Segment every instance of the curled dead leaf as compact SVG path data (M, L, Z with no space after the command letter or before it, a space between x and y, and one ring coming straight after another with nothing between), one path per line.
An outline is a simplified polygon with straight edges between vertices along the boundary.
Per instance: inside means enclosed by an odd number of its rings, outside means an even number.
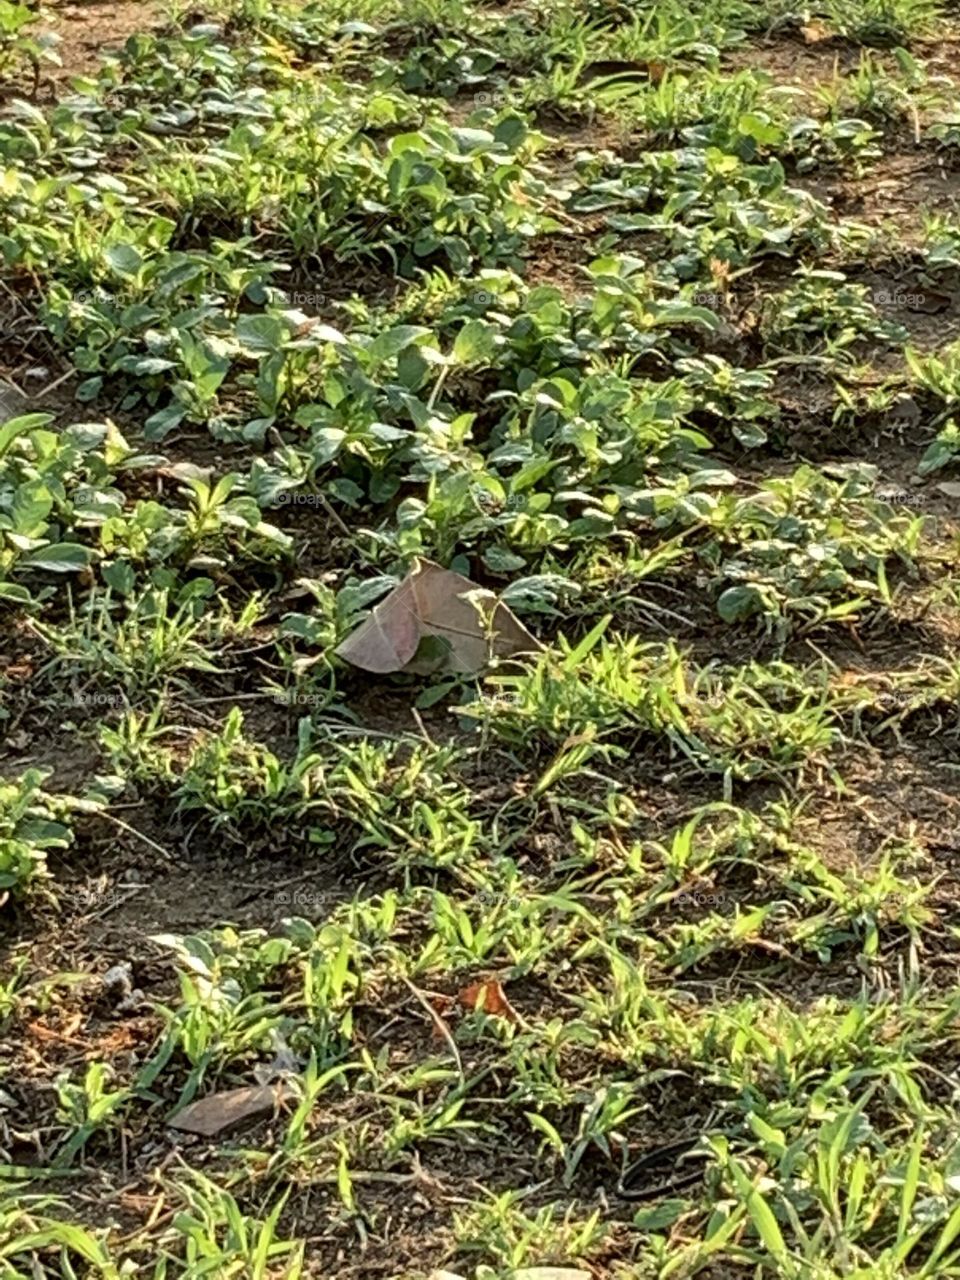
M288 1084L279 1082L265 1085L247 1086L216 1092L186 1106L169 1119L168 1124L177 1130L206 1137L214 1137L244 1123L272 1114L280 1104L295 1095L295 1090Z
M468 674L479 671L494 657L509 657L538 650L541 646L496 594L477 585L467 578L425 559L419 559L409 574L336 649L337 655L361 669L380 674L394 673L431 674L439 671Z
M480 1011L502 1017L514 1023L519 1023L519 1016L508 1000L501 984L495 980L488 980L472 984L460 991L457 998L467 1008L474 1011Z

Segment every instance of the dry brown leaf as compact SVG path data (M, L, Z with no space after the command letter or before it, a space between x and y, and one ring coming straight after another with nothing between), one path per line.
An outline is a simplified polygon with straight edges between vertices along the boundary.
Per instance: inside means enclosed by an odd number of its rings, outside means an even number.
M377 673L389 673L401 670L412 660L419 644L421 633L416 608L415 594L408 577L372 610L370 617L337 647L336 653L355 666Z
M379 674L402 671L415 674L430 674L440 671L468 674L481 670L493 656L506 657L537 650L542 646L493 592L483 589L469 579L428 560L418 559L412 571L372 612L369 618L337 648L336 653L354 666ZM420 643L431 638L438 642L432 649Z
M503 1017L512 1022L519 1023L519 1016L507 998L501 984L495 980L488 980L472 984L458 993L458 1000L469 1009Z
M800 30L804 40L808 44L822 43L830 40L833 36L833 32L825 23L818 21L813 21L802 26Z
M293 1096L294 1091L291 1086L280 1083L250 1086L216 1092L186 1106L168 1121L171 1127L181 1131L207 1137L213 1137L241 1124L273 1113L279 1103Z

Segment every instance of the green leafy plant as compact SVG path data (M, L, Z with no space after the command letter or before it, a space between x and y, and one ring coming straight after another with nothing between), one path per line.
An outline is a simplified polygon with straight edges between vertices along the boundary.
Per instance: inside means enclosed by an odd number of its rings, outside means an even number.
M44 64L60 65L60 59L56 52L56 37L49 34L35 34L31 29L38 20L38 12L30 5L10 0L0 0L0 83L22 72L28 66L33 78L30 96L36 97Z
M62 802L42 791L42 785L48 774L32 768L15 780L4 781L0 787L0 894L5 900L11 895L20 895L44 881L50 874L47 865L47 851L68 848L74 836L69 825L63 821L64 809Z

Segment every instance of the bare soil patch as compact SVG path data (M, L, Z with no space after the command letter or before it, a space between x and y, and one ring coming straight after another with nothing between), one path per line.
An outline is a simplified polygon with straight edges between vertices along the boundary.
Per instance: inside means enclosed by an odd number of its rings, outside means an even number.
M49 5L50 21L49 28L60 37L58 52L62 62L49 76L61 94L65 85L72 77L92 74L96 70L105 51L120 47L131 35L147 33L159 25L159 11L151 0L81 0L77 3L55 0Z

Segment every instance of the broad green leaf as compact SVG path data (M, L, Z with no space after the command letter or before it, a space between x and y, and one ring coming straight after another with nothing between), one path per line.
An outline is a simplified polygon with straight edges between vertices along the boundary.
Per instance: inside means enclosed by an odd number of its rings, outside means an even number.
M461 329L454 343L453 358L458 364L473 364L489 361L496 348L495 336L497 331L495 326L478 319L471 319Z
M148 417L144 425L144 437L150 441L160 441L179 425L183 420L186 414L186 408L178 402L174 402Z
M38 479L19 485L15 493L12 508L12 517L14 528L18 534L37 538L43 535L47 520L53 506L53 499L45 482Z
M131 566L122 560L108 565L104 565L101 569L101 574L106 584L119 595L125 597L132 593L135 583L135 574Z
M395 357L407 347L423 338L431 335L431 330L422 326L410 325L400 325L386 330L377 336L367 349L368 354L374 362L382 362Z
M747 584L727 588L720 596L717 602L717 609L724 621L732 623L752 616L764 610L764 600L762 594L758 588L752 585Z
M687 1204L684 1200L675 1198L662 1201L658 1204L638 1210L633 1219L633 1226L638 1230L645 1232L659 1232L673 1224L687 1208Z
M15 418L7 421L0 428L0 458L6 454L14 440L29 431L44 427L54 420L54 415L43 413L34 413Z
M242 315L237 322L235 332L236 340L248 354L263 355L278 351L290 335L288 328L278 317L266 314Z
M88 566L92 559L92 552L87 548L78 544L60 543L31 552L20 560L18 567L26 567L55 572L68 572L80 570Z
M142 259L138 251L133 245L126 243L118 243L107 248L104 252L104 257L114 271L118 274L125 277L135 277L142 266Z

